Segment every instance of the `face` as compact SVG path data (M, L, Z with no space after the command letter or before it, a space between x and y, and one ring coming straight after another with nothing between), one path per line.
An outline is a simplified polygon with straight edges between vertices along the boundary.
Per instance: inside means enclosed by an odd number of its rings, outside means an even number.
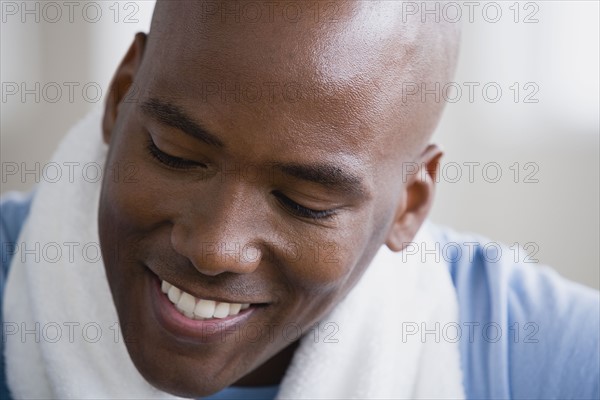
M406 161L419 161L430 167L440 156L435 147L424 152L418 139L435 124L430 111L412 106L398 113L397 93L381 91L391 86L389 67L377 54L391 52L386 43L375 49L347 32L359 13L348 11L347 24L222 24L221 20L196 26L190 12L158 3L159 20L148 41L139 34L115 77L104 121L104 134L109 147L106 169L126 173L108 175L103 183L99 214L100 236L107 275L130 355L141 374L153 385L165 391L187 397L207 396L233 383L252 385L279 382L300 336L308 333L322 319L354 287L380 246L385 243L397 250L414 235L429 209L432 183L427 179L401 177L400 164ZM177 17L178 24L161 23Z

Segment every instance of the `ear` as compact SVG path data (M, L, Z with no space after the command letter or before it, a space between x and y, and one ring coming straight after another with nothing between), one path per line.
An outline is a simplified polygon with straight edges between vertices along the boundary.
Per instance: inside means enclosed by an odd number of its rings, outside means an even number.
M405 192L400 199L396 212L393 223L385 243L393 251L402 251L415 236L430 211L433 202L436 178L440 160L443 154L437 145L431 144L425 150L422 154L418 163L418 168L414 173L404 179L408 178L405 188Z
M118 68L109 87L108 95L102 124L103 138L104 142L108 144L117 118L119 105L121 104L132 84L136 74L141 64L147 37L145 33L137 33L132 44Z

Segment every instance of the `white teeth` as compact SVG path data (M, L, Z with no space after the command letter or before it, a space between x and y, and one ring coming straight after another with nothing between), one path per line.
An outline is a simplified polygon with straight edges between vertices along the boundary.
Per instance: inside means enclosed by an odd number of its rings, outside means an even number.
M231 305L230 303L229 315L236 315L240 312L241 308L242 305L239 303L232 303Z
M247 309L251 305L248 303L236 303L216 302L212 300L198 299L188 293L165 281L161 281L161 289L175 306L177 310L188 318L200 320L218 318L220 319L239 314L240 311Z
M162 285L161 286L162 292L166 294L168 293L170 288L172 285L166 281L162 281Z
M200 299L196 305L194 312L195 315L201 318L212 318L214 314L216 303L215 301L208 300L204 300Z
M216 306L214 314L215 319L216 318L224 318L228 316L229 315L230 305L229 303L218 303Z
M168 297L171 302L175 304L178 302L181 295L181 290L178 288L172 285L168 292Z
M185 292L183 292L177 303L177 308L181 311L185 313L192 314L193 316L193 312L195 307L195 298L189 294Z

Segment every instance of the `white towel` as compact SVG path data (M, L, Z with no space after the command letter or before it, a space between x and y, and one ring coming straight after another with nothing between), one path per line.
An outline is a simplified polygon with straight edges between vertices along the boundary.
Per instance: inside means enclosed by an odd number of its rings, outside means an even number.
M53 158L59 166L75 165L74 172L53 183L47 180L39 185L26 223L18 240L6 286L4 305L7 374L10 391L16 398L147 398L177 398L153 388L137 371L128 354L117 324L118 320L101 259L97 253L99 249L97 215L101 181L96 179L93 171L103 167L107 149L101 139L100 112L96 111L75 126L61 144ZM279 398L309 399L344 398L464 398L458 345L439 337L439 331L445 324L458 322L457 298L447 268L430 257L424 262L418 257L403 260L403 255L382 247L358 284L323 320L318 329L304 337L281 384ZM426 229L422 229L415 242L432 244ZM414 328L435 330L437 325L438 334L413 334Z

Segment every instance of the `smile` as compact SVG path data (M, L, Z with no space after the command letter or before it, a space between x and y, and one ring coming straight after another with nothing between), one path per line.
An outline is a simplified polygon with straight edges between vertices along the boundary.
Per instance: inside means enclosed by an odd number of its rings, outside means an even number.
M173 336L176 340L191 341L198 344L209 343L223 343L230 335L235 339L235 332L244 328L246 324L257 320L269 304L263 303L226 301L228 297L212 298L203 298L194 296L152 273L148 275L151 281L149 294L153 312L158 324Z
M243 310L249 308L250 304L248 303L243 304L237 303L217 302L212 300L200 299L186 292L164 280L161 280L161 290L167 296L169 300L181 314L190 319L200 320L213 319L221 319L237 315Z

